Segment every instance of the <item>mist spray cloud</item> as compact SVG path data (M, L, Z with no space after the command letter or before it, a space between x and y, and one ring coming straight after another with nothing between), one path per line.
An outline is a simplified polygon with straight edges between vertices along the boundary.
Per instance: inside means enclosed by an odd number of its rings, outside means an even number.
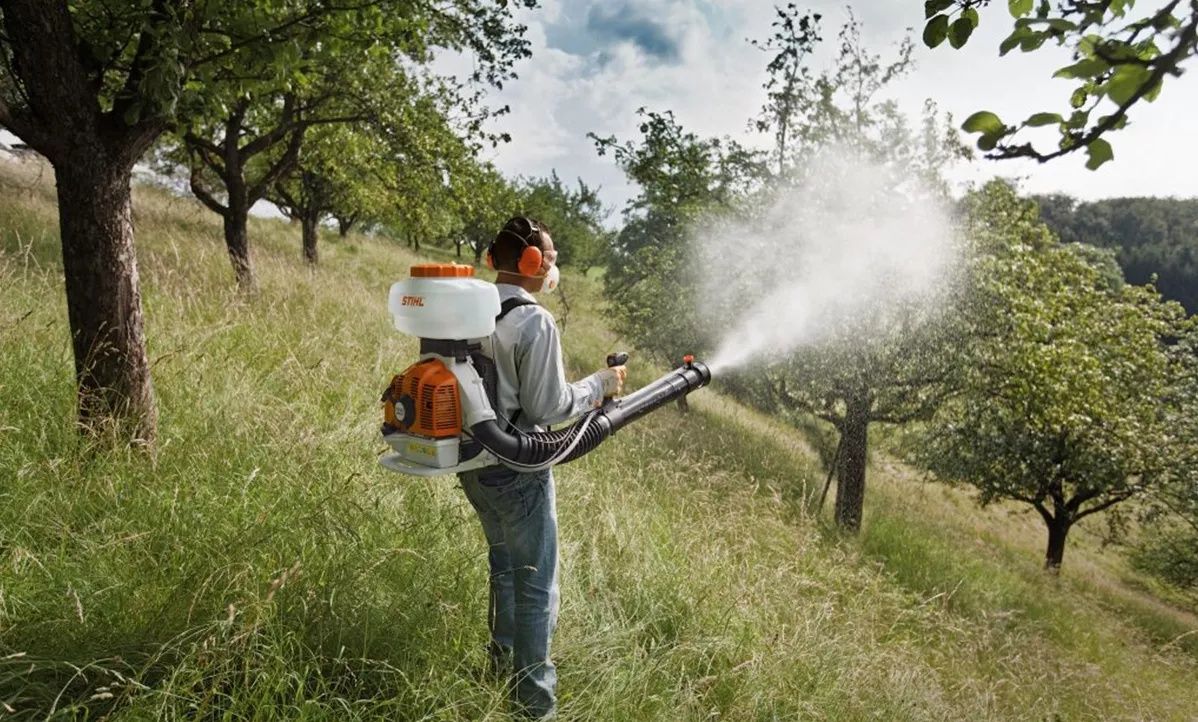
M828 149L814 159L803 182L779 192L745 217L709 219L696 239L698 275L708 326L723 333L710 366L717 371L766 362L803 346L823 343L847 325L866 333L883 329L892 314L913 304L935 304L953 269L956 253L950 217L938 194L923 185L918 178L893 166L866 162L844 150Z

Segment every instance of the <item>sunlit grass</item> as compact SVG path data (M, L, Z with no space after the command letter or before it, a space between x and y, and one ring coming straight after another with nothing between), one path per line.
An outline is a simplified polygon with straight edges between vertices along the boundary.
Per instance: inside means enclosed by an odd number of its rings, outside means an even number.
M91 447L72 431L72 369L49 177L38 183L0 168L0 704L0 716L35 719L505 719L505 691L484 677L485 562L482 534L452 478L417 480L385 472L377 466L378 391L416 352L415 342L393 331L383 305L387 288L416 257L381 240L323 238L321 268L311 272L302 262L297 228L256 220L251 229L261 291L250 300L237 295L216 218L193 203L148 189L138 192L137 231L151 358L161 414L160 444L154 456ZM556 645L563 718L576 720L783 719L1191 719L1198 706L1198 663L1185 645L1166 643L1178 620L1081 581L1044 579L1035 556L1001 535L978 532L975 511L877 468L862 540L840 540L809 508L824 479L817 456L795 431L704 390L686 415L668 408L623 431L593 454L557 470L562 534L563 610ZM605 352L625 346L608 328L596 284L566 276L571 308L565 331L568 360L578 374L600 365ZM633 361L633 382L644 383L659 372Z

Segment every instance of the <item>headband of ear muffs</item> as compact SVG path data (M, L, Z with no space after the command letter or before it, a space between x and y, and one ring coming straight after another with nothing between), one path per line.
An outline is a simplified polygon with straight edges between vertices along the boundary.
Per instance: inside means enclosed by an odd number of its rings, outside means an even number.
M521 254L517 262L517 269L520 274L526 276L539 276L543 260L542 251L529 243L529 239L535 234L539 234L541 230L535 222L527 218L520 218L530 227L526 235L522 235L505 227L499 234L507 234L519 239L523 247ZM494 270L495 264L493 255L495 242L493 240L487 251L486 258L488 267Z

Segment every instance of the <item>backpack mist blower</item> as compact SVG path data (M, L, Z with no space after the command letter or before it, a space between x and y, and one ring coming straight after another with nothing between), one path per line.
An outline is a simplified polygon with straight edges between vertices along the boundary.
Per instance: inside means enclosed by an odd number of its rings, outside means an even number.
M508 424L501 426L496 414L497 378L494 362L482 353L482 340L491 335L502 310L495 284L475 279L472 266L449 264L425 264L411 267L411 277L391 286L388 306L398 330L420 338L420 359L394 378L382 395L385 421L380 432L392 451L381 456L380 463L390 470L418 476L436 476L500 465L519 471L536 471L577 459L595 448L617 430L656 409L710 383L710 369L688 355L682 366L623 398L606 398L600 408L588 412L567 428L542 432L524 432ZM608 356L609 366L625 362L626 354Z

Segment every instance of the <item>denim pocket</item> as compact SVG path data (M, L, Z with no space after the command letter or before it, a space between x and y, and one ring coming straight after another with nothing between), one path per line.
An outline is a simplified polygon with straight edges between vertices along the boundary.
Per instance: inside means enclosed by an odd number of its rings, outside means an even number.
M525 519L536 513L545 499L546 474L542 472L534 473L518 474L513 481L497 489L504 516L510 521L516 521Z
M482 468L478 473L478 482L483 486L491 488L496 488L505 486L515 481L520 474L514 470L501 466Z

